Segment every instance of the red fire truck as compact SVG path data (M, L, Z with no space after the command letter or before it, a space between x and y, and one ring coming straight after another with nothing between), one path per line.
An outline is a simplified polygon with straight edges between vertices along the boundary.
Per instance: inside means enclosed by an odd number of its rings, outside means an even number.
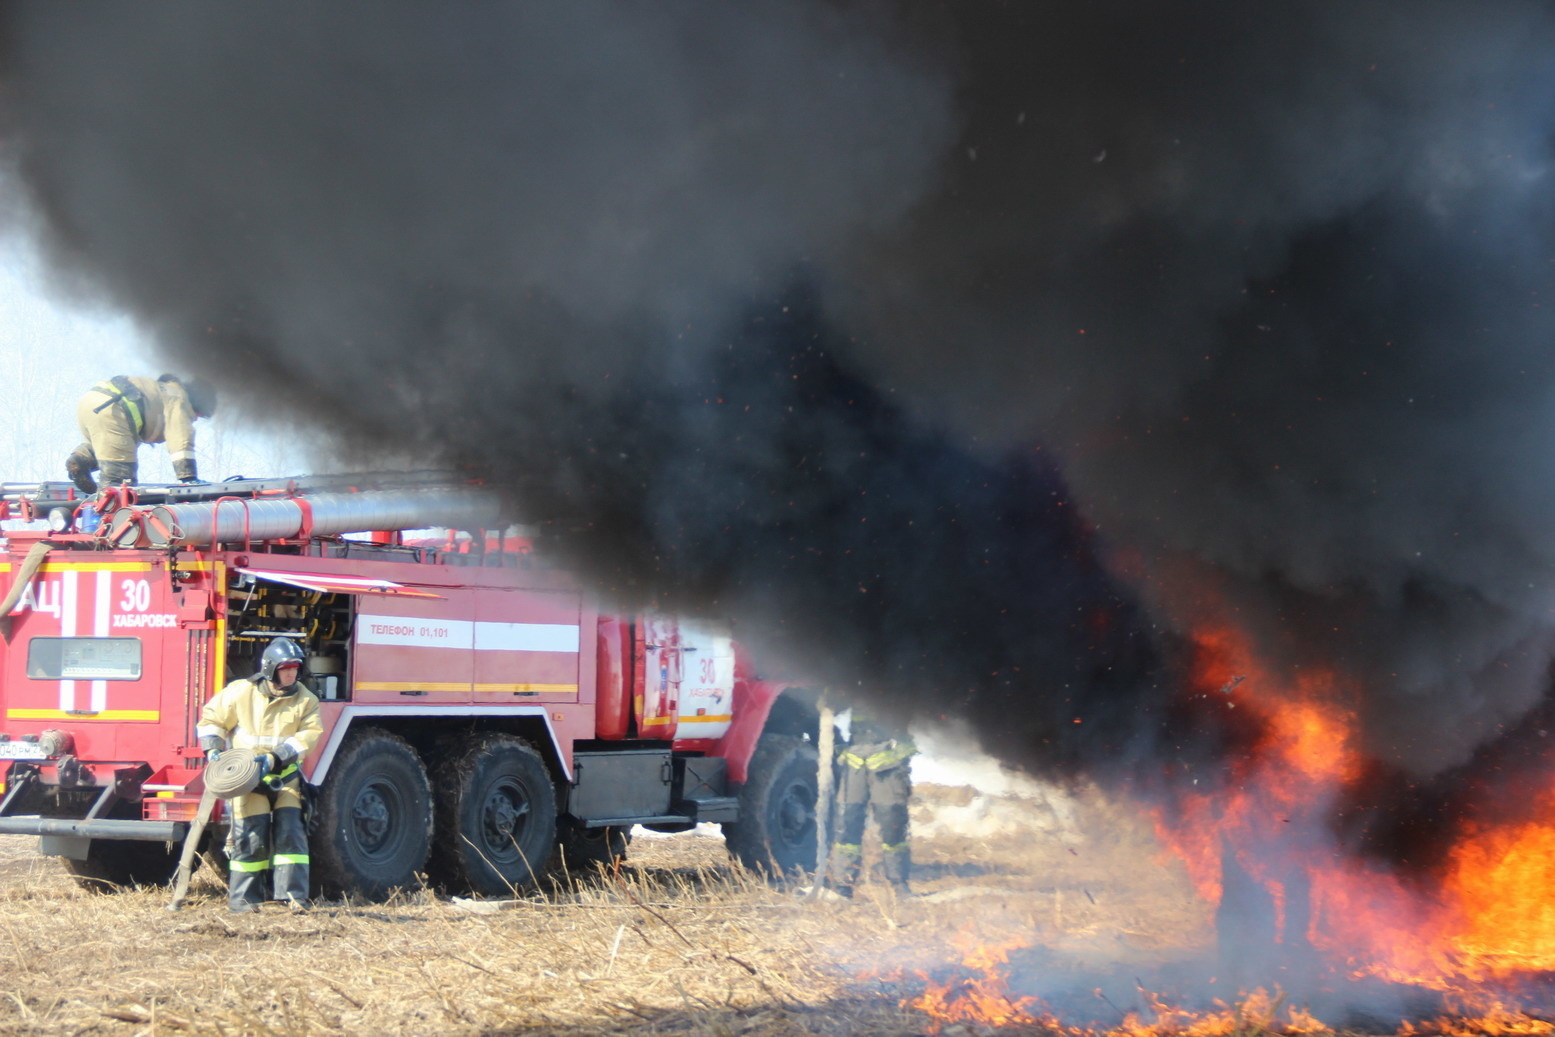
M42 853L59 856L85 885L168 882L201 798L203 757L193 732L202 704L230 680L255 673L260 652L278 635L297 639L308 655L305 677L321 698L325 734L303 768L316 793L310 830L316 883L323 893L377 899L430 878L442 888L503 895L533 883L558 851L572 865L622 854L632 825L670 832L716 821L736 858L756 869L794 870L814 865L817 762L814 692L758 674L725 623L652 615L605 615L573 576L543 564L525 537L493 531L498 513L489 494L433 472L113 489L83 500L67 482L0 486L0 517L31 523L6 532L0 571L0 768L0 833L39 835ZM219 858L226 828L218 816L207 837L207 855ZM412 530L463 530L415 540Z

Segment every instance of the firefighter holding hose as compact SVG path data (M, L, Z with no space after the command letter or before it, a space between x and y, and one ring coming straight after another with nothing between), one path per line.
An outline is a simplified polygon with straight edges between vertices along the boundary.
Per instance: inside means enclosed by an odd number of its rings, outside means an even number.
M100 468L105 484L135 484L139 444L166 443L176 476L183 483L198 482L193 421L213 415L217 398L212 386L198 379L182 379L166 373L156 379L119 375L93 386L77 403L77 417L85 440L66 459L66 470L75 486L85 493L95 493L98 485L91 474Z
M277 637L263 651L258 674L233 681L205 704L196 730L200 746L213 764L225 753L245 753L257 761L258 782L251 792L229 799L233 823L229 840L229 909L236 913L256 911L268 893L299 911L308 907L310 859L304 811L304 788L299 762L313 749L322 734L318 698L298 677L305 655L293 639Z

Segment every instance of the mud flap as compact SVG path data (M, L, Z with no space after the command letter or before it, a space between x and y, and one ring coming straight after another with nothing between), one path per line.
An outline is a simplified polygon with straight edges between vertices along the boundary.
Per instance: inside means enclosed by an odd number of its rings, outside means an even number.
M300 783L300 796L302 803L304 828L310 838L315 834L319 823L320 813L318 806L320 791L318 787L304 778Z
M46 856L58 856L76 860L86 860L89 854L91 843L91 838L76 836L44 835L40 837L39 852Z

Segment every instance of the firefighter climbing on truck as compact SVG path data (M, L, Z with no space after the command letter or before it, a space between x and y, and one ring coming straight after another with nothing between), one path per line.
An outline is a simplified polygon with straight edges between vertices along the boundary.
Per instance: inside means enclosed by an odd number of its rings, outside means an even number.
M77 416L84 441L67 456L66 469L74 485L84 493L95 493L98 487L91 473L101 470L104 483L111 485L133 484L137 481L139 444L166 443L176 478L185 483L198 482L194 420L213 416L216 406L216 389L202 380L163 374L156 379L119 375L93 386L77 402Z
M286 902L294 910L306 909L309 899L310 863L303 780L298 762L314 749L323 731L319 716L319 699L298 677L306 655L293 639L278 636L264 649L257 674L233 681L204 705L195 733L208 762L215 762L223 752L252 753L259 763L259 787L231 801L233 819L228 840L230 911L239 913L255 911L267 898Z

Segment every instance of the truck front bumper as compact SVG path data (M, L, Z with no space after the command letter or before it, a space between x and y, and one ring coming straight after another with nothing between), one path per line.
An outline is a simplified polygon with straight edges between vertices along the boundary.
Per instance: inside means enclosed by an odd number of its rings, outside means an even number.
M189 822L115 819L88 819L48 818L37 816L0 817L0 834L55 836L163 842L178 842L184 840L189 828Z

